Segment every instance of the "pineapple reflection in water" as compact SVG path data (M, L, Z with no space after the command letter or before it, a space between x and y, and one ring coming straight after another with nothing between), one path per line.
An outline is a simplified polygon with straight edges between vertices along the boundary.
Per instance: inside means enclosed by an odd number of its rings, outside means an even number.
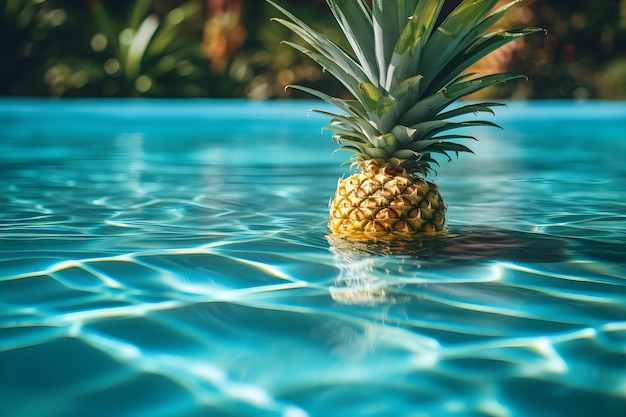
M490 102L473 103L451 107L459 99L493 85L522 77L516 74L504 73L481 75L465 73L467 69L483 57L510 42L543 29L531 28L492 31L492 26L520 1L513 1L499 8L495 8L499 0L465 0L437 26L437 21L445 0L373 0L371 8L364 0L326 0L352 50L347 51L274 2L267 0L285 15L287 19L275 19L303 39L305 46L290 42L285 43L309 56L341 82L354 99L340 99L303 86L289 86L312 94L334 105L340 110L337 114L320 110L314 110L331 118L329 127L340 149L352 152L351 165L359 171L340 181L330 208L329 228L333 235L359 241L407 239L436 234L445 230L446 206L436 184L427 179L438 165L436 154L449 159L461 152L473 152L461 141L475 138L457 129L474 126L498 126L486 120L459 121L458 117L481 113L494 113L492 108L502 104Z

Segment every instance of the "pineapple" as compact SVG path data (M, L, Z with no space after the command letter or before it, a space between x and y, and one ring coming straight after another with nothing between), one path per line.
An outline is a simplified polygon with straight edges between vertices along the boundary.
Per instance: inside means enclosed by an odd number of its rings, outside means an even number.
M291 42L285 43L309 56L344 85L353 98L345 99L331 96L320 91L297 85L288 86L311 94L337 107L341 112L334 113L323 110L313 110L331 118L328 127L340 149L351 152L351 166L359 171L340 181L330 207L329 229L332 235L357 241L408 240L441 233L446 230L446 206L436 184L428 179L439 164L435 157L440 154L451 161L451 155L473 151L459 141L477 139L457 129L475 126L499 126L492 122L458 117L481 113L494 113L493 108L503 104L491 102L469 103L452 107L459 99L491 86L524 76L508 73L478 75L466 72L468 68L488 54L510 42L541 30L532 28L491 31L492 26L521 0L513 1L496 9L498 0L465 0L437 25L444 0L373 0L371 8L365 0L326 0L351 51L314 30L284 8L269 0L287 19L274 19L298 35L307 46Z

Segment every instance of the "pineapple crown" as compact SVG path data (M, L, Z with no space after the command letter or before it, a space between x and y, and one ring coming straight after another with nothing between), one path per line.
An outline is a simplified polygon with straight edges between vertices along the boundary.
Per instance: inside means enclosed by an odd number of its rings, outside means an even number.
M474 103L448 109L451 104L466 96L493 85L524 77L518 74L502 73L479 76L463 73L472 65L485 56L512 41L544 29L530 28L491 31L492 26L521 0L515 0L495 10L498 0L465 0L445 18L438 28L436 24L445 0L372 0L371 8L364 0L326 0L353 53L349 52L330 39L314 30L295 16L271 0L266 0L287 17L273 19L291 30L305 42L307 47L288 41L283 42L309 56L344 85L354 99L341 99L307 87L296 85L286 86L309 93L339 108L343 114L314 110L331 118L327 129L333 132L333 139L341 146L337 149L354 152L351 161L354 166L371 159L382 159L408 173L426 175L438 164L432 154L441 154L451 160L450 153L473 152L468 147L453 140L477 138L457 133L455 129L471 126L500 126L488 121L450 121L451 118L482 112L494 114L492 108L503 104L490 102Z

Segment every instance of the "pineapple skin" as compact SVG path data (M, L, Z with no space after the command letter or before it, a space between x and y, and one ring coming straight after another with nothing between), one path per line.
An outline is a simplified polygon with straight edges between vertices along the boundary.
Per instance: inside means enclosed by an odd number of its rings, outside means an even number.
M329 205L330 211L330 219L328 226L332 234L349 239L358 240L392 239L405 238L409 239L427 235L434 235L445 231L445 218L446 206L436 184L393 167L390 163L380 160L369 160L361 163L361 171L339 181L335 196Z

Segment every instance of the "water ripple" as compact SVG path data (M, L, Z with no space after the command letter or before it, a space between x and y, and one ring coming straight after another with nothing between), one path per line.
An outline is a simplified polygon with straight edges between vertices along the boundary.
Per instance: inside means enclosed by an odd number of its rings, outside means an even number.
M329 160L332 144L320 145L318 125L309 132L300 119L285 127L254 121L252 131L228 132L218 123L176 139L159 136L157 128L105 134L94 128L89 147L83 131L54 136L0 129L0 157L4 181L0 186L0 397L0 415L15 417L131 417L230 417L459 416L621 417L626 406L626 298L624 167L606 156L623 154L625 141L616 140L619 131L599 129L592 134L567 123L567 149L557 149L559 131L548 128L535 136L523 135L513 126L506 141L486 134L476 150L482 159L459 158L438 181L449 205L449 234L440 238L406 244L365 246L326 238L327 202L344 170ZM588 173L580 168L590 158L604 162ZM594 149L586 146L593 135Z

